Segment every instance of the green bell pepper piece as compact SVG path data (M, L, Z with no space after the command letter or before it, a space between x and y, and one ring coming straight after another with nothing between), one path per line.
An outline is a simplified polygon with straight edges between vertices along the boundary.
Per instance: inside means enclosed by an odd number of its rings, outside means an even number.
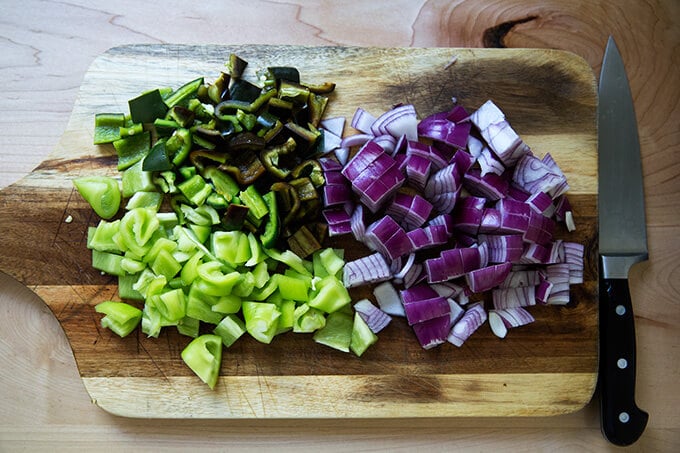
M73 184L81 195L90 205L97 215L104 219L110 219L117 213L120 207L121 199L121 192L118 183L115 179L104 176L87 176L74 179Z
M342 312L334 312L327 316L325 326L314 333L313 338L316 342L344 352L349 352L351 342L353 327L353 320L351 316Z
M311 307L306 303L296 307L294 313L293 332L298 333L310 333L324 327L326 323L326 317L322 311Z
M153 181L153 173L151 172L143 171L143 161L139 161L125 170L122 175L122 195L125 197L131 197L136 193L145 191L150 192L157 190Z
M351 298L342 281L333 276L328 276L320 279L316 284L317 292L310 298L309 305L312 307L317 308L327 313L332 313L344 307L350 303Z
M262 219L269 212L265 201L254 185L250 185L244 190L240 192L239 197L242 202L249 208L249 213L256 219Z
M158 211L161 206L163 197L160 192L139 191L134 194L128 201L125 207L126 210L129 210L137 208L149 208Z
M186 316L186 299L182 289L175 289L158 295L157 303L156 305L162 316L169 322L178 322Z
M231 313L225 317L215 328L213 332L221 338L225 347L229 347L235 343L246 331L245 323L241 319Z
M123 302L109 301L98 303L95 307L95 312L106 314L101 320L101 327L108 328L121 337L125 337L133 331L141 321L142 315L142 311L135 307Z
M177 329L180 334L194 338L198 337L199 334L200 322L198 319L192 318L186 315L177 325Z
M222 340L220 336L212 334L204 334L191 341L184 349L181 353L182 359L193 372L205 383L213 390L218 380L222 357Z
M240 281L242 277L240 273L235 271L224 273L222 263L215 261L209 261L198 266L197 270L199 278L192 285L197 285L205 294L216 296L220 296L230 294L234 286Z
M244 301L242 305L242 309L247 332L254 338L262 343L269 344L277 333L278 327L278 319L281 314L276 305L268 302L262 302Z
M110 143L121 138L120 131L120 127L125 126L125 115L122 113L100 113L95 115L95 122L94 139L93 141L95 145L107 143Z
M187 158L192 148L192 135L189 129L179 128L167 139L166 148L171 156L172 154L172 162L174 165L179 167Z
M177 186L181 193L192 203L197 206L203 205L208 197L212 192L212 187L208 184L205 181L200 175L196 174L181 183Z
M242 303L242 298L237 295L233 294L228 295L220 296L217 300L211 307L212 311L225 315L238 313L241 309Z
M353 327L351 336L350 349L355 355L360 356L372 345L377 342L378 336L371 330L367 324L359 314L355 312L354 316Z
M165 100L165 105L170 109L176 105L186 105L191 98L195 97L200 86L204 83L204 77L200 77L185 84L168 96Z
M135 98L128 101L131 119L135 123L152 123L155 119L164 117L168 109L159 90L155 89L142 94Z
M120 225L120 220L116 220L112 222L101 220L97 226L93 230L93 234L88 239L88 248L97 250L103 252L121 253L122 251L113 238L118 233Z
M270 248L274 246L278 238L280 230L280 226L276 196L275 191L270 191L262 197L269 211L269 216L263 233L260 237L260 240L264 248Z
M133 287L139 277L140 273L133 274L129 273L118 277L118 293L120 298L123 299L139 300L140 301L144 300L144 297L137 291Z
M157 141L148 154L144 158L142 167L143 171L165 171L173 169L166 147L166 141L162 139Z
M281 274L275 274L273 278L277 278L278 282L278 289L283 299L288 299L296 301L305 302L309 300L309 296L308 292L309 288L305 282L305 281Z
M107 274L119 276L125 274L121 264L123 257L122 255L115 254L107 252L102 252L92 249L92 267Z

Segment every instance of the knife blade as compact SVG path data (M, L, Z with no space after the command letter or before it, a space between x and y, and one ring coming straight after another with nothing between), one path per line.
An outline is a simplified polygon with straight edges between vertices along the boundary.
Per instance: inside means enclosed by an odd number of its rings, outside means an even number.
M628 281L629 269L635 264L648 259L643 183L638 132L633 102L623 61L614 40L611 36L605 50L599 82L598 127L598 160L599 182L598 187L599 233L599 300L600 314L599 373L598 384L600 392L601 428L604 435L611 443L622 446L634 443L642 434L648 422L648 413L638 408L635 401L636 349L634 317Z

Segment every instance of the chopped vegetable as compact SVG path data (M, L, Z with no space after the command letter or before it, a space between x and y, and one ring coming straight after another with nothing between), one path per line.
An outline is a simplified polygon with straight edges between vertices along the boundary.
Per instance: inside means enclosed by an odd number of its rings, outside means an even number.
M95 307L95 312L106 314L101 320L102 327L110 329L122 338L129 335L137 326L140 322L142 317L142 311L135 307L123 302L109 301L98 303Z
M222 357L222 340L220 336L212 334L204 334L194 339L185 347L181 353L181 357L190 369L213 390L218 380Z
M121 191L117 181L113 178L102 176L85 176L73 179L73 184L81 195L90 205L95 212L103 219L111 219L119 210L121 202Z

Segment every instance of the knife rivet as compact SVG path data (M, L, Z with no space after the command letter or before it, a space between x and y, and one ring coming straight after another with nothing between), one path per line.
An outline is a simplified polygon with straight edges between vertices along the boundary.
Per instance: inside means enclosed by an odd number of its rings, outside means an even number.
M621 412L618 417L620 422L625 423L627 423L628 422L630 418L628 413L626 412Z
M618 305L615 307L615 311L617 315L621 316L625 314L626 310L624 306L622 305Z
M619 358L617 362L617 365L619 369L625 369L627 366L627 360L623 358Z

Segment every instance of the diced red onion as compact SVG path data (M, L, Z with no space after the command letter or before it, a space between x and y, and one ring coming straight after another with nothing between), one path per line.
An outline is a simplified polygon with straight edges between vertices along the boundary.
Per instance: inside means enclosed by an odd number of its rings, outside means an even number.
M382 255L378 253L373 254L356 260L347 262L344 267L343 274L343 279L345 287L350 288L367 284L376 283L388 280L391 278L389 267Z
M339 148L349 149L358 146L363 146L374 138L374 136L370 134L356 134L345 137L342 139Z
M342 137L346 120L346 118L342 116L327 118L320 121L320 126L338 137Z
M542 245L546 245L552 242L555 227L555 222L551 219L543 215L532 210L530 213L526 231L524 232L523 239L529 242L534 242Z
M372 134L371 127L376 119L375 117L362 108L357 108L351 121L351 126L356 129L365 134Z
M501 175L505 171L505 167L503 165L496 157L488 147L484 147L481 152L477 160L480 166L481 172L481 176L484 176L490 173Z
M417 128L418 122L414 106L410 104L405 104L396 107L384 113L375 119L371 126L371 132L376 136L384 134L389 134L397 138L405 135L408 140L417 140L418 136Z
M466 340L486 321L488 316L481 303L477 303L470 305L458 322L452 328L447 338L448 341L456 346L461 347Z
M417 155L407 155L404 161L405 165L404 166L407 178L410 185L419 190L423 191L432 170L432 162L427 158Z
M445 315L449 315L450 311L450 306L446 299L442 297L437 296L430 299L422 299L406 302L403 303L407 321L409 325L420 323L424 321Z
M413 325L413 330L421 346L427 350L433 348L446 342L447 336L451 328L450 315L445 315L435 318L419 323Z
M342 143L342 138L330 131L324 128L320 128L323 134L323 152L324 154L332 151L340 147Z
M527 286L525 287L499 288L492 290L492 301L495 309L504 309L516 307L523 307L536 305L535 290L535 286Z
M572 242L564 242L565 263L569 265L569 284L578 284L583 283L584 259L584 254L585 248L583 244Z
M330 207L344 204L351 201L351 189L347 185L343 184L325 184L323 187L323 202L325 207Z
M503 113L493 102L489 100L478 109L470 115L470 121L477 126L482 136L489 146L506 166L512 166L525 154L529 151L528 147L520 138L507 122Z
M471 290L476 293L483 292L490 290L504 282L508 276L512 267L511 263L507 262L507 263L498 264L478 269L468 272L465 276L466 281Z
M444 226L447 237L451 237L454 233L454 222L453 218L451 214L440 214L428 220L428 225L435 226L439 225Z
M464 289L463 287L451 281L433 284L432 283L431 288L440 296L448 298L456 298L463 293Z
M531 193L540 192L545 192L554 198L563 193L566 183L566 178L561 174L554 172L552 168L533 155L526 154L516 164L512 178L515 183L525 190Z
M417 129L418 135L448 144L457 148L463 148L466 146L468 137L470 132L471 124L467 122L455 123L444 118L429 117L423 120L419 123Z
M420 263L415 263L408 271L403 278L403 285L405 289L408 289L424 280L425 276L423 270L423 265Z
M373 290L373 294L381 310L390 315L406 317L401 298L391 282L386 281L375 286Z
M468 196L459 199L452 213L453 226L458 230L475 236L478 232L482 219L486 202L486 198L472 196Z
M541 280L537 286L536 284L535 295L537 303L544 305L547 304L552 290L555 284L547 280Z
M333 208L335 209L326 209L321 212L329 225L333 225L341 223L350 222L350 217L344 209Z
M525 309L521 307L512 308L497 310L490 310L488 314L489 325L493 333L500 338L505 338L508 329L526 325L535 321L534 317Z
M328 233L330 237L338 236L347 234L351 233L351 226L349 221L345 222L342 222L331 225L330 223L328 226Z
M554 207L552 198L544 192L536 192L529 195L525 201L535 212L543 215L547 217L551 217L553 215L555 207Z
M333 171L339 172L344 168L341 164L335 160L327 157L322 157L318 159L318 160L324 172Z
M541 277L541 273L535 269L526 269L524 270L511 270L506 278L499 286L499 288L521 287L530 286L536 286L540 284L542 280Z
M494 263L510 262L515 263L519 262L523 254L524 246L522 235L484 235L482 240L487 244L489 253L489 262Z
M449 304L450 308L450 321L451 325L455 325L455 324L463 315L466 310L460 306L452 297L445 298Z
M352 232L356 240L360 242L364 242L365 238L365 230L366 232L365 224L363 218L363 205L357 204L353 213L350 218L350 224Z
M509 184L507 179L498 175L491 173L482 176L480 169L472 168L463 176L463 186L467 189L470 194L490 200L498 200L504 197L509 189Z
M391 318L388 314L376 307L367 299L362 299L354 304L354 309L366 323L371 331L376 334L385 328L390 322Z

